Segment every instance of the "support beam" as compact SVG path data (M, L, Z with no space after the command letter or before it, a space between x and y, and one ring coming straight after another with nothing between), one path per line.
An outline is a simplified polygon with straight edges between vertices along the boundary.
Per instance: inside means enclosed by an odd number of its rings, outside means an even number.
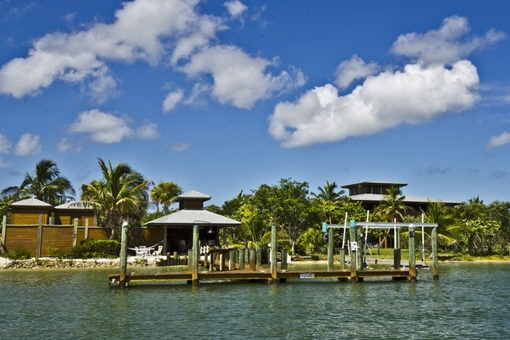
M190 259L189 260L191 264L192 281L191 283L196 286L199 282L198 275L198 268L199 246L199 226L194 224L193 228L192 251L192 255Z
M278 280L277 265L277 227L272 225L271 230L271 243L270 256L271 264L270 263L271 280L272 282L276 282Z
M334 270L334 248L333 229L329 228L327 232L328 238L328 247L327 252L328 262L327 269L328 271L333 270Z
M356 280L357 273L356 260L357 249L356 232L356 221L351 219L350 224L350 236L349 240L350 244L350 249L351 273L350 278L351 282L355 282Z

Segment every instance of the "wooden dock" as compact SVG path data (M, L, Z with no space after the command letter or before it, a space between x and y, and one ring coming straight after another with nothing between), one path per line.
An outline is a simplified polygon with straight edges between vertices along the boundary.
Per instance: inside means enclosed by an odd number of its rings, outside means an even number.
M336 279L349 282L356 281L363 281L364 278L383 277L388 277L394 280L413 280L410 276L409 270L394 269L388 270L381 270L369 269L356 271L355 276L351 276L353 273L349 270L278 270L275 279L269 270L260 270L254 271L247 269L245 270L217 271L202 271L197 273L199 282L222 281L253 281L276 282L285 282L290 279L296 280L311 279ZM127 274L125 278L126 286L130 283L157 282L161 283L180 282L193 283L193 276L192 272L169 272L165 273L146 274L138 273ZM121 279L121 274L109 274L108 279L110 285L118 285Z
M287 270L283 267L278 270L277 256L276 227L272 227L271 234L270 264L268 268L256 267L254 257L251 257L249 269L244 269L244 261L240 269L235 268L232 264L227 267L225 263L226 248L225 254L221 253L219 266L215 265L213 256L208 270L199 271L199 255L198 226L194 226L193 233L193 247L189 255L188 272L174 272L150 274L127 273L127 224L122 226L121 249L121 262L119 274L109 274L108 279L110 285L116 285L120 288L125 288L132 282L176 282L181 281L196 285L205 281L233 281L237 280L252 281L285 282L289 279L303 280L326 279L334 279L351 282L362 281L366 278L383 277L389 277L393 280L417 281L417 275L414 242L414 226L409 224L409 266L405 268L400 268L400 249L396 252L398 260L395 262L394 269L373 269L363 268L362 253L356 245L357 241L351 241L350 268L345 268L344 253L340 250L340 269L335 269L333 265L333 258L332 225L328 232L330 236L328 248L328 266L326 270L311 269L307 270ZM437 252L435 244L437 224L432 231L433 253L434 260L432 264L433 275L434 279L438 279L437 266ZM350 240L358 240L361 229L357 226L355 221L351 221L350 230ZM251 252L256 253L252 248Z

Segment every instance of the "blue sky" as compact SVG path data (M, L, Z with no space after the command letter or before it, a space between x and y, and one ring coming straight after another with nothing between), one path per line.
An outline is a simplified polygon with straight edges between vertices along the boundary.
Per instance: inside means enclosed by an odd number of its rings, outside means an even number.
M142 0L128 1L80 0L30 1L1 0L0 13L0 188L20 184L26 171L31 172L38 161L46 157L57 162L62 174L70 179L79 193L80 185L101 177L96 159L127 163L153 181L174 181L186 190L196 190L213 196L210 203L220 205L241 191L255 190L262 184L277 184L282 177L309 183L312 192L329 181L342 185L369 180L407 182L404 194L462 201L478 195L487 203L495 200L510 201L510 26L508 1L272 1L218 1Z

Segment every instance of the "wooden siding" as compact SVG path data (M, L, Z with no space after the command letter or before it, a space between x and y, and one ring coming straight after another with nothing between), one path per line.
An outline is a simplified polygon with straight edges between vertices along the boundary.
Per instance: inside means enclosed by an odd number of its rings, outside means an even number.
M7 251L19 248L30 250L32 256L36 256L38 243L38 225L16 225L6 224L5 243ZM63 251L68 251L72 249L73 245L73 241L74 225L43 225L41 245L41 257L47 257L49 247ZM88 226L89 239L109 239L102 228L94 226ZM84 239L85 231L85 226L78 226L77 235L77 245Z

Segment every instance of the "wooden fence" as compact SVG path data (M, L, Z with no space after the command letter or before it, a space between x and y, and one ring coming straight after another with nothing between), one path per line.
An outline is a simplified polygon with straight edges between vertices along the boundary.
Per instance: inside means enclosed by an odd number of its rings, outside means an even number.
M66 252L70 250L84 239L109 239L103 228L95 226L88 226L88 220L86 220L84 226L79 226L77 217L74 221L74 225L64 225L42 224L43 216L40 214L39 224L7 224L5 215L2 222L2 228L1 251L11 251L17 248L27 249L31 252L32 256L39 257L46 257L50 248Z

